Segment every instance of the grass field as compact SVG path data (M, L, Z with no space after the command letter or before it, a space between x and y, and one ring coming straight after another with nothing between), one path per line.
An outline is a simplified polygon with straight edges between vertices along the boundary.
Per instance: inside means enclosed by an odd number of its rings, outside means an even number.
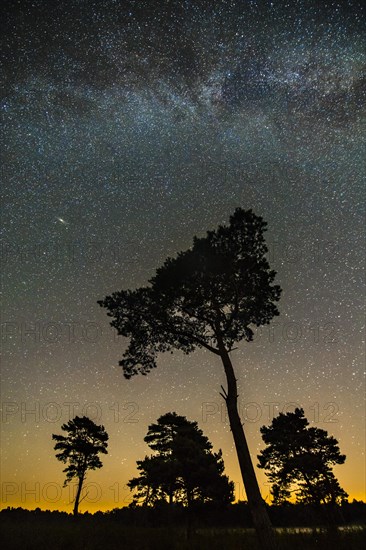
M2 548L9 550L105 550L123 549L146 550L154 549L159 550L230 550L243 549L258 550L254 529L197 529L187 539L187 530L178 528L126 527L115 521L89 522L75 520L71 518L66 521L39 521L35 518L23 522L8 520L1 520L1 536ZM330 532L320 529L278 529L277 532L281 550L309 550L315 548L326 550L361 550L365 547L366 533L365 528L354 528Z

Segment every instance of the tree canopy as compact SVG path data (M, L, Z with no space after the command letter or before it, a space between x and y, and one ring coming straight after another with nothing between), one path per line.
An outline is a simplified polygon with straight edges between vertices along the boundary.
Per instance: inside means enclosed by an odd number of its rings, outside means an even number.
M267 249L263 235L267 224L250 210L246 211L238 208L230 218L230 226L219 226L217 230L207 232L207 236L202 238L194 237L192 247L173 258L168 258L151 279L148 286L132 290L118 291L98 302L101 306L107 308L109 316L113 317L111 324L123 336L130 337L130 343L120 363L127 379L138 373L147 374L156 364L157 353L177 349L189 354L197 348L205 348L219 355L218 333L226 350L230 351L235 343L243 339L250 341L253 337L252 325L267 324L278 312L274 302L278 301L281 290L278 285L272 285L276 272L271 270L265 256Z
M345 499L348 495L340 486L332 471L334 465L344 463L346 458L340 451L337 440L328 434L325 430L314 427L309 427L309 421L305 418L303 409L296 408L294 412L280 413L272 422L270 426L261 428L262 437L267 446L258 456L259 467L266 470L268 478L273 483L272 493L275 504L286 502L294 491L298 502L318 504L323 503L330 503L335 504Z
M62 425L61 428L68 435L61 435L53 434L52 439L56 441L54 448L57 451L56 458L68 466L62 471L66 473L65 485L75 478L78 480L78 487L74 507L74 513L78 514L78 508L82 486L88 470L94 470L102 467L102 463L99 457L99 453L107 454L107 449L109 436L105 430L104 426L98 426L92 420L85 416L81 417L76 416L74 419Z
M173 412L161 416L156 423L149 426L145 441L155 453L150 456L146 456L144 460L137 462L140 477L133 478L128 484L131 490L136 490L134 502L142 502L146 505L153 505L160 501L179 502L189 506L196 502L214 502L228 505L233 499L233 485L224 474L224 466L221 449L216 454L212 450L212 445L197 424Z

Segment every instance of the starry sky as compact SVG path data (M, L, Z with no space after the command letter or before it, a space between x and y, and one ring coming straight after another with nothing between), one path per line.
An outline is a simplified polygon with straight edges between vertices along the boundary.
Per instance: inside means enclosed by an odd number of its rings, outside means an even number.
M232 1L13 0L2 3L2 197L1 216L2 296L2 412L2 506L72 510L70 489L62 489L64 466L55 459L51 433L61 433L61 424L82 413L104 426L111 437L103 468L88 475L89 490L80 507L81 511L105 510L129 504L131 497L125 483L136 474L136 462L150 451L143 441L148 425L170 410L197 421L216 449L222 448L228 476L235 482L237 499L245 497L220 390L226 379L218 357L202 350L189 355L161 355L155 371L126 381L118 364L127 342L116 336L103 309L96 302L116 290L143 286L167 257L191 246L192 238L227 222L236 207L251 208L268 222L269 261L284 292L279 303L280 316L269 326L257 330L253 343L242 343L232 356L239 383L240 407L253 459L263 446L258 429L280 412L302 406L310 422L335 436L348 460L334 471L350 498L365 499L365 399L363 317L365 134L365 10L361 1L252 0ZM257 471L263 498L269 499L269 486L263 471Z

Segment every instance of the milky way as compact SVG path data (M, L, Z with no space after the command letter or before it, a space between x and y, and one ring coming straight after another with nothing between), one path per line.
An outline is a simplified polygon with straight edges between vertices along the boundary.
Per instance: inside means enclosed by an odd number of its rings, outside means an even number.
M238 373L242 411L254 457L261 445L259 427L290 403L302 404L309 419L336 436L348 462L336 472L343 488L358 499L364 489L364 360L362 307L363 285L365 146L365 11L361 2L265 1L190 2L83 1L45 2L5 1L3 29L2 168L1 248L4 266L2 281L4 299L2 323L3 478L15 488L14 502L21 502L21 484L63 483L61 469L54 458L51 435L73 412L94 414L110 432L111 450L103 469L91 479L100 484L100 495L85 508L108 508L126 503L129 497L124 485L135 472L135 462L147 452L143 440L148 424L172 409L198 422L217 448L222 447L229 476L238 484L238 496L243 497L232 441L218 392L224 380L219 363L202 351L189 356L161 356L156 372L126 382L117 364L127 343L116 338L96 302L114 290L143 286L166 257L190 246L193 237L226 222L236 207L251 208L268 222L269 258L284 292L279 305L281 315L271 327L259 330L252 344L241 344L233 360ZM69 509L66 497L52 500L40 496L41 505ZM36 507L36 499L28 495L22 505ZM265 478L260 478L265 496L269 494Z

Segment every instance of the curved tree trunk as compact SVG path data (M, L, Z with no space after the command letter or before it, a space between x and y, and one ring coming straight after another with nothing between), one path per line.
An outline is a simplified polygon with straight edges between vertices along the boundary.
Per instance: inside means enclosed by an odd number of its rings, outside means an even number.
M77 492L74 503L73 513L75 516L78 515L78 510L81 493L83 482L84 480L84 476L83 476L79 478L79 479Z
M276 540L274 531L267 512L264 500L262 499L255 473L245 435L238 411L237 400L237 384L232 364L228 353L222 342L218 339L220 354L224 367L227 380L228 388L226 395L224 395L227 407L230 426L232 431L237 453L243 481L254 525L260 544L261 550L277 550L278 546Z

